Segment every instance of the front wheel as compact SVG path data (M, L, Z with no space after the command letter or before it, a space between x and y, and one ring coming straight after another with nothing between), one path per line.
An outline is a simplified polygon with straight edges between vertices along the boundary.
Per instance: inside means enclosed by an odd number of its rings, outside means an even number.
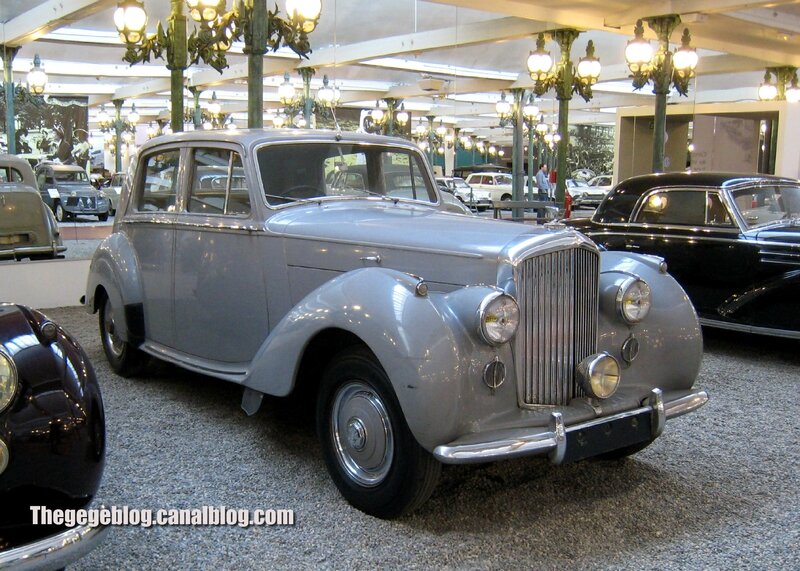
M99 317L99 323L100 333L103 349L109 363L114 371L124 377L134 376L142 370L147 361L147 355L120 338L117 333L117 323L115 319L115 311L109 298L105 297L104 301L100 308Z
M435 487L442 465L419 445L409 430L388 377L373 355L366 349L346 350L335 358L324 374L317 404L317 429L327 467L334 482L347 501L357 508L371 515L386 519L398 517L417 508L426 501Z
M60 202L57 202L54 209L55 217L58 222L63 222L68 219L68 215L69 216Z
M107 211L106 213L98 215L98 219L100 222L104 222L108 220L109 216L109 214Z

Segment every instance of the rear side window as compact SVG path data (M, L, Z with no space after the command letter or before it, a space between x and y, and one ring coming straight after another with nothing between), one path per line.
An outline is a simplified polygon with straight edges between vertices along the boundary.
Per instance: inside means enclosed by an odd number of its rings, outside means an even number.
M12 167L2 167L0 170L0 182L22 182L23 180L22 174L16 169Z
M170 212L174 211L176 198L180 160L180 150L174 149L149 155L144 160L144 179L141 193L138 199L136 207L138 211L146 212L163 211Z
M229 149L207 148L195 148L192 155L192 180L187 211L191 213L233 215L245 215L250 213L251 205L240 154Z
M652 193L645 198L636 217L636 222L643 223L685 225L704 225L706 218L706 193L701 191L684 190L686 191L664 191Z

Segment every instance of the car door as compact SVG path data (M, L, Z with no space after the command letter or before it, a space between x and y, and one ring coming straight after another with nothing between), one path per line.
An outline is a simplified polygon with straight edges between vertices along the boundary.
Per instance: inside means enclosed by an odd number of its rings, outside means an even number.
M175 238L175 207L182 171L181 148L177 146L165 146L154 149L142 158L128 212L121 225L121 230L125 232L133 246L138 260L145 302L144 307L145 330L147 340L168 347L175 347L175 325L173 295L174 244Z
M240 149L233 145L199 145L187 148L187 185L175 229L175 261L174 290L176 329L175 346L179 351L232 366L249 364L269 331L264 265L260 257L260 242L264 240L263 229L256 224L250 193L251 185L245 176Z
M700 313L715 314L718 306L749 280L749 248L740 239L740 232L718 191L705 189L672 189L654 190L644 195L635 209L626 244L628 250L661 256L667 261L670 273L681 283Z
M56 201L60 201L60 195L52 171L49 167L43 167L38 170L36 175L38 188L43 201L52 209L54 209Z

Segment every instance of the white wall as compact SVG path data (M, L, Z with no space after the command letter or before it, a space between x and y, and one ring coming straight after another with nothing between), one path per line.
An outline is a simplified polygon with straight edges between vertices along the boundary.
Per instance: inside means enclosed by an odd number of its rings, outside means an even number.
M80 305L80 297L84 295L90 260L24 261L0 264L0 301L17 303L36 308L47 308Z

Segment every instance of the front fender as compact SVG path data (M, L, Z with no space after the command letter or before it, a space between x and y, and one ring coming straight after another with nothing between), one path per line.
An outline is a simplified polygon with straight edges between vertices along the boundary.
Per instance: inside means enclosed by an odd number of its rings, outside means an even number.
M471 360L479 353L486 353L482 362L490 360L491 349L476 340L460 306L470 307L470 317L479 304L466 298L482 298L490 288L465 288L447 295L431 292L427 295L416 295L415 288L420 280L404 273L384 268L364 268L341 275L310 293L282 319L259 350L250 373L243 384L253 390L278 396L288 395L294 388L300 361L311 339L323 330L341 329L359 337L375 355L390 379L412 434L423 447L429 449L456 436L465 377L474 367Z
M115 308L124 308L124 311L114 314L117 321L117 333L124 341L132 341L129 337L130 326L139 327L139 325L128 323L130 315L141 313L143 298L143 286L137 257L126 235L115 231L102 241L95 252L91 262L86 287L85 308L90 314L100 309L95 298L99 286L105 290Z
M665 390L691 389L698 374L702 357L702 334L695 310L684 290L671 276L660 269L661 259L656 257L615 251L601 252L600 298L598 350L608 352L617 358L622 368L622 381L625 386L640 385L643 392L655 387ZM621 283L632 274L639 277L650 285L652 296L652 305L649 313L643 321L629 326L618 314L616 306L616 294ZM633 362L627 363L623 358L621 348L626 339L632 336L639 342L639 354Z

